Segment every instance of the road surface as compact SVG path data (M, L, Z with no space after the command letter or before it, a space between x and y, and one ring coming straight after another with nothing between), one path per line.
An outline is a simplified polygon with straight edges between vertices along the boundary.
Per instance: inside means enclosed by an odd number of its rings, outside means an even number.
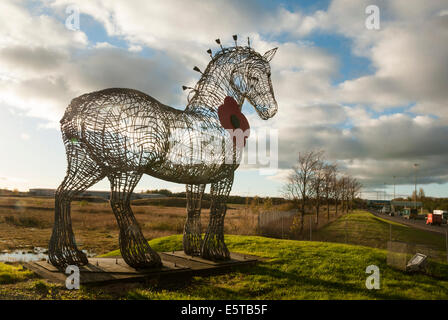
M425 220L415 220L413 219L409 220L404 218L400 216L390 216L385 214L381 214L374 210L370 210L368 211L375 215L384 219L403 224L408 226L427 231L433 232L440 233L445 235L448 230L448 225L446 224L442 224L441 226L433 225L435 226L427 225Z

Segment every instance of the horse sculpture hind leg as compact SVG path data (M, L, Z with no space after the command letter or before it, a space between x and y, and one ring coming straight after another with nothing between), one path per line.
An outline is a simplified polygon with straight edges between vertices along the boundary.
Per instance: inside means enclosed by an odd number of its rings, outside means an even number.
M55 193L55 217L53 230L49 245L49 259L52 264L60 268L65 268L69 265L84 265L89 262L85 254L77 248L72 228L70 211L72 198L77 194L85 190L100 180L104 177L99 167L83 150L78 142L73 142L65 140L68 164L67 174L63 181Z
M210 220L202 246L201 252L201 256L206 259L217 260L226 260L230 259L230 254L224 242L224 220L227 208L226 203L233 184L234 172L232 172L230 176L216 183L211 184L211 188L210 192L211 196L210 213Z
M201 213L201 204L203 195L205 188L205 184L196 185L188 184L186 187L187 209L187 217L186 222L184 228L183 240L183 244L184 252L189 255L194 256L198 256L201 252L202 240L200 215Z
M118 173L108 176L111 186L111 197L110 201L112 209L116 217L120 231L119 238L119 242L121 254L126 263L132 267L137 268L161 267L162 263L159 256L149 245L147 241L144 237L130 206L130 201L133 190L142 176L142 173L132 172Z

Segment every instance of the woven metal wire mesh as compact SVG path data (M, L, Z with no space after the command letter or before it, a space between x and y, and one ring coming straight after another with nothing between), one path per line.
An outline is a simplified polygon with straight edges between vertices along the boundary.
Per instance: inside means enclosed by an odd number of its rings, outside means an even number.
M49 259L52 264L59 267L88 264L87 256L77 248L71 224L70 205L72 198L105 177L109 178L111 189L111 205L120 229L119 242L121 253L126 263L135 268L160 267L161 263L160 256L150 248L133 214L130 204L130 196L144 173L171 182L186 184L187 198L187 218L184 229L183 245L185 253L211 259L229 259L229 252L224 242L224 221L227 199L232 187L234 173L241 160L242 148L235 145L230 132L221 126L217 112L225 97L233 97L241 109L245 98L253 105L261 118L268 119L276 113L277 107L272 88L269 62L277 49L270 50L263 56L248 46L236 46L222 49L214 55L195 87L191 88L185 110L174 109L141 92L131 89L113 88L85 94L72 100L61 121L62 135L66 150L68 166L66 176L55 193L55 222L49 246ZM211 198L210 221L203 240L200 222L201 202L206 184L211 184Z

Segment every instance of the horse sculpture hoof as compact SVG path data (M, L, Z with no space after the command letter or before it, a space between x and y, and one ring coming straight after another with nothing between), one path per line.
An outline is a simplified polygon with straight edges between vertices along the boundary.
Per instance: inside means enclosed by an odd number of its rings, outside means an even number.
M129 251L125 252L122 251L122 256L126 263L130 266L136 269L162 268L163 265L160 256L154 251L150 248L145 248L144 251L130 253Z
M220 252L216 252L204 251L201 256L204 259L214 261L223 261L230 260L230 253L227 249L227 251Z
M207 242L205 240L202 248L201 257L208 260L217 261L230 260L230 253L227 247L223 241L213 242Z
M85 253L77 249L69 248L65 247L65 248L58 250L50 250L49 257L50 262L55 266L59 268L65 269L66 267L70 265L83 266L89 264L88 259Z
M146 269L161 268L163 265L161 261L160 261L146 260L148 261L132 262L127 262L128 265L135 269Z
M183 245L184 253L191 256L201 256L202 239L200 235L199 236L187 235L184 234L183 241Z
M184 252L185 254L193 257L198 256L202 255L201 254L201 252L200 248L184 248Z

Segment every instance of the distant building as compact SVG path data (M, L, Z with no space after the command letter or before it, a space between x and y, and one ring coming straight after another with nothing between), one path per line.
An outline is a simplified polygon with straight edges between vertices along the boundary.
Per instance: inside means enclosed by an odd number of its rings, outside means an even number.
M416 208L414 209L420 208L421 214L423 214L423 203L418 201L414 202L415 201L397 201L393 200L395 201L391 201L391 205L392 209L394 212L398 211L402 211L403 209L407 209Z
M390 200L367 200L367 205L370 207L375 207L390 206L391 202Z
M54 197L56 189L34 188L29 190L28 194L32 196ZM87 197L98 197L106 199L110 199L110 191L98 191L88 190L81 193L80 196ZM132 200L139 199L158 198L162 198L166 197L165 195L157 194L135 193L133 193L131 197Z
M47 189L41 188L37 188L35 189L29 189L29 195L38 196L54 196L55 192L55 189Z
M415 207L414 206L418 208L422 207L422 202L416 201L417 202L411 201L397 201L393 200L392 202L391 200L391 205L395 207L411 208Z

